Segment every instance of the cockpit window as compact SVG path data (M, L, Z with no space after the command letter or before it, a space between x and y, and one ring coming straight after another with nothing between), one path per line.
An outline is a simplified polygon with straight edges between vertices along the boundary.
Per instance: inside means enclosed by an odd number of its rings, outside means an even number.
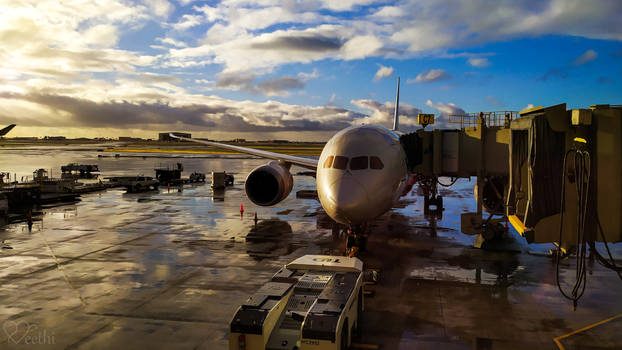
M379 158L375 156L371 156L370 159L370 168L373 169L383 169L384 167L384 166L382 162Z
M340 156L336 156L334 157L333 168L344 170L347 168L348 161L348 158L346 157Z
M327 157L323 165L324 168L330 168L332 165L334 156L330 155L332 156Z
M368 157L366 156L360 156L358 157L353 157L350 162L350 169L353 170L363 170L368 168Z

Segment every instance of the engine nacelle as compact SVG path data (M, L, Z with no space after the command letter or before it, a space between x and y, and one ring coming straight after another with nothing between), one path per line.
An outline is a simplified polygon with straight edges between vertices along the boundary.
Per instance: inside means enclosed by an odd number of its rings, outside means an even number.
M289 165L284 165L276 161L272 161L267 164L260 166L252 170L247 177L245 183L245 190L248 197L253 203L262 206L268 206L276 204L280 202L288 196L293 187L293 178L289 170Z

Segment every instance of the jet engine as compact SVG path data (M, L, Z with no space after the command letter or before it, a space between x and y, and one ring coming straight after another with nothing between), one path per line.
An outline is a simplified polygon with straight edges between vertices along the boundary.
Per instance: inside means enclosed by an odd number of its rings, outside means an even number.
M272 161L267 164L260 166L252 170L247 177L245 183L245 190L248 197L253 203L262 206L268 206L276 204L280 202L288 196L293 187L293 178L289 170L289 164L284 164L276 161Z

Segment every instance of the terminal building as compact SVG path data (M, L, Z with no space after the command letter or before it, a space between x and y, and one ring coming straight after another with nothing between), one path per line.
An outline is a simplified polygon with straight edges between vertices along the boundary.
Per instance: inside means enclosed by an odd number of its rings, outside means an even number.
M163 133L159 133L159 137L158 140L161 141L171 142L172 141L180 141L180 140L170 137L171 133L175 135L180 137L191 138L191 134L189 133L175 132L165 132Z

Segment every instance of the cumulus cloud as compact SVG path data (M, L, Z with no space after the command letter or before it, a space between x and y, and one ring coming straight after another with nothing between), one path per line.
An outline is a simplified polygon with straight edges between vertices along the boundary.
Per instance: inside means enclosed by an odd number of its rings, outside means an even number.
M471 66L480 68L482 67L486 67L490 66L490 61L486 58L477 57L473 57L468 59L468 62Z
M374 81L378 81L383 78L391 77L393 73L394 69L393 67L388 67L381 65L379 65L379 69L378 70L375 74L373 79Z
M185 30L198 25L201 23L202 15L198 15L184 14L178 22L172 25L174 29L179 30Z
M360 99L358 100L351 100L350 103L357 107L371 112L371 114L360 121L363 123L379 124L388 127L392 127L395 105L393 102L386 102L382 103L372 99ZM406 132L411 131L417 128L417 115L422 111L407 103L401 103L399 107L400 125L400 130Z
M112 0L104 2L87 2L79 6L67 6L52 2L39 1L7 2L0 4L0 51L2 55L0 62L0 70L5 69L17 72L21 79L27 79L29 75L44 71L50 76L56 71L58 76L81 75L91 72L133 72L137 66L153 64L158 57L144 55L137 52L116 48L122 31L132 26L142 26L153 14L153 10L143 5L132 6L120 1Z
M622 12L622 2L607 0L584 2L553 0L538 1L526 0L493 2L480 0L458 3L452 0L408 1L387 5L385 1L361 0L328 1L286 0L282 6L275 1L231 0L209 5L183 0L176 2L184 11L177 11L170 1L128 2L124 0L93 1L71 6L50 0L24 0L0 2L0 92L15 94L2 99L10 104L0 106L0 116L36 115L38 120L62 121L64 116L79 112L51 108L59 101L72 102L54 96L76 99L83 109L119 106L126 108L144 120L151 115L158 123L163 121L158 111L175 113L176 109L215 103L211 98L186 92L182 81L199 81L209 89L243 90L267 96L284 96L305 86L314 73L277 76L278 67L289 64L304 64L322 60L338 62L378 56L401 59L430 55L442 57L456 48L473 47L491 42L546 35L560 35L622 41L622 27L614 14ZM206 121L218 125L220 118L229 118L233 125L268 125L280 131L280 117L290 123L332 125L328 120L350 123L354 115L351 111L333 110L339 117L330 117L326 109L297 106L253 105L243 112L230 106L246 105L246 101L238 102L225 102L228 112L216 113L192 110L187 123ZM125 47L127 33L146 33L159 26L159 37ZM435 81L450 77L444 70L434 69L420 74L409 82ZM551 69L539 79L565 78L574 65L569 61L562 69ZM459 56L473 66L480 67L490 63L482 53ZM574 61L575 66L592 61L599 56L594 50L588 50ZM253 116L252 109L264 112L268 106L285 112L273 115ZM375 115L383 108L367 103L365 108ZM150 46L158 49L158 54L145 54ZM201 31L201 35L190 40L189 34ZM148 113L141 115L134 106L144 108Z
M81 127L125 128L137 127L155 130L162 127L169 128L173 127L197 131L215 129L226 131L255 132L292 131L337 131L364 117L362 114L345 109L332 106L321 106L317 107L290 105L271 101L260 103L248 101L242 102L210 97L202 98L200 103L147 102L132 102L120 100L96 101L76 97L29 92L24 94L0 92L0 98L4 103L27 102L44 108L53 114L63 114L68 117L63 119L39 120L34 123L20 119L20 124L24 126L40 125ZM7 123L15 120L0 114L0 123Z
M307 63L323 59L350 60L378 56L407 58L422 54L433 54L454 48L522 37L549 35L568 35L602 39L622 40L622 27L614 14L622 12L622 2L603 0L580 3L557 0L547 0L535 3L529 0L493 2L478 0L457 4L452 0L443 0L423 2L407 1L389 5L372 0L320 1L289 1L280 6L275 1L226 1L213 5L197 4L183 8L186 12L171 20L167 27L182 30L199 26L206 28L203 38L191 47L184 43L167 40L164 44L172 47L152 45L168 52L160 57L163 67L189 68L211 64L219 64L225 72L253 71L257 73L271 73L275 67L290 63ZM124 30L141 28L148 21L162 22L175 14L175 7L167 0L157 0L130 5L120 0L87 3L76 7L60 6L56 2L30 1L6 2L0 6L0 46L19 60L26 58L28 49L16 54L12 46L20 48L23 44L81 50L86 44L108 46L115 45ZM489 64L488 59L475 57L468 61L472 65L480 68ZM595 53L592 49L579 63L591 60ZM361 14L354 17L347 11L360 10ZM182 0L182 5L188 5L190 0Z
M229 90L246 91L255 94L262 94L266 96L288 96L291 90L304 89L308 80L318 78L317 70L311 73L300 72L297 76L287 76L265 79L264 81L257 83L255 81L257 77L255 74L246 72L238 73L227 73L219 74L219 78L215 86L218 88Z
M457 4L451 0L420 2L409 1L387 6L372 5L373 0L327 1L319 3L308 1L288 1L280 8L269 1L257 3L238 1L217 5L194 6L197 11L205 16L205 24L210 25L204 43L191 50L176 53L170 57L175 61L203 56L202 62L214 62L224 65L226 71L266 69L293 62L306 63L327 58L349 60L375 56L396 57L411 57L416 54L437 52L442 50L522 37L548 35L570 35L592 38L622 40L622 28L612 14L622 12L622 3L603 0L582 4L557 0L549 0L536 3L529 0L491 3L484 0L478 0ZM486 58L474 57L468 62L475 67L483 67L491 63ZM341 12L367 8L368 15L351 17ZM254 60L244 60L239 57L262 57Z
M179 41L169 37L165 37L163 38L156 38L155 40L167 45L173 46L179 48L187 47L187 44L181 41Z
M408 79L406 83L422 83L438 81L447 79L451 77L445 70L441 69L431 69L421 73L414 79Z
M591 49L590 49L588 50L587 50L573 61L573 65L578 66L585 64L594 60L598 57L598 53Z
M280 36L268 37L261 41L256 41L251 44L251 48L265 50L305 51L312 52L327 52L339 50L342 46L341 41L337 38L333 38L320 35L315 36L311 34L296 33L289 36Z
M289 90L300 89L304 88L306 84L303 80L297 77L287 76L269 80L262 82L257 85L258 90L266 96L270 96L281 95Z
M441 102L435 103L430 100L427 100L425 104L436 109L445 117L449 115L459 114L463 114L466 112L461 108L452 103L446 103L446 104Z
M146 1L151 10L155 15L159 17L166 18L173 12L175 8L174 7L169 1L165 0L148 0L150 1Z

